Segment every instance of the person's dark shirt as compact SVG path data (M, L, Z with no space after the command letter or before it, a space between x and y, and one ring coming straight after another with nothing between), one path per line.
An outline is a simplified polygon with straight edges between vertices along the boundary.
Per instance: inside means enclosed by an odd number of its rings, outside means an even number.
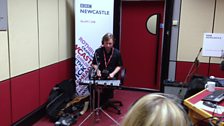
M117 66L123 66L122 59L120 53L118 49L114 48L113 54L111 58L111 60L110 58L113 48L108 54L106 51L104 47L100 47L102 48L97 49L95 52L92 64L97 65L97 61L99 64L99 69L101 72L105 69L107 69L109 72L110 73L114 71ZM104 57L104 52L106 56L106 63L108 63L109 58L110 60L108 66L106 68ZM117 74L115 76L117 79Z

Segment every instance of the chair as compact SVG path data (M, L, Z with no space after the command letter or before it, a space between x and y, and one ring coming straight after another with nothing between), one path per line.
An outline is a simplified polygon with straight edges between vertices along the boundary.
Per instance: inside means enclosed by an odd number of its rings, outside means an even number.
M103 108L106 108L111 107L115 109L116 111L117 109L117 114L121 114L120 106L123 106L122 102L118 100L113 100L109 99L103 106ZM123 84L126 72L126 69L124 68L122 68L119 75L119 78L121 82L120 86Z

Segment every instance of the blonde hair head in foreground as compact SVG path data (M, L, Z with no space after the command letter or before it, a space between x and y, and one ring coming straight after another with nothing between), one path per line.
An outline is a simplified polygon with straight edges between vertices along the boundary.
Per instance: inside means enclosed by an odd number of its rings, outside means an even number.
M137 101L128 112L124 118L122 123L121 126L190 126L190 122L186 113L184 110L179 107L175 100L174 101L175 97L174 95L174 99L171 99L170 95L159 93L154 93L144 96Z

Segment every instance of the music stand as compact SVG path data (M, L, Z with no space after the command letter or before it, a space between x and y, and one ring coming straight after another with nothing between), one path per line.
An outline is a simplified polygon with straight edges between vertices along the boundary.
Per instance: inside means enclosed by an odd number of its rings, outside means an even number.
M100 111L103 113L115 123L119 126L120 125L116 120L103 110L101 106L100 105L100 92L102 88L96 83L96 82L94 78L93 83L89 83L90 87L91 93L90 95L93 95L93 97L90 102L91 102L93 109L92 107L92 111L79 125L79 126L83 126L81 125L86 121L92 116L97 117L95 120L97 122L101 121L100 120L99 115ZM97 108L95 108L95 95L97 89L97 96L98 94L97 103ZM95 86L94 87L94 88L91 87Z

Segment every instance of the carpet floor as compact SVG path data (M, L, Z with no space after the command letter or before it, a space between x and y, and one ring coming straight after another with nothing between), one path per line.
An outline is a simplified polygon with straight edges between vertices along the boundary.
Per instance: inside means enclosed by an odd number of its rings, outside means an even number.
M114 99L121 101L122 101L123 105L124 106L120 107L121 111L121 114L117 114L117 111L112 108L108 108L104 110L102 111L104 111L119 123L121 123L122 120L124 116L127 112L130 107L136 100L145 95L149 93L149 92L132 91L120 90L115 90L114 93ZM89 117L81 126L116 126L116 123L115 123L105 114L101 111L100 112L98 116L97 116L94 114L90 115L92 112L89 108L88 111L84 113L84 115L78 117L77 122L71 126L80 126L80 124L84 120L89 116ZM33 126L54 126L54 123L52 122L45 116L35 123ZM99 121L96 121L97 120Z

